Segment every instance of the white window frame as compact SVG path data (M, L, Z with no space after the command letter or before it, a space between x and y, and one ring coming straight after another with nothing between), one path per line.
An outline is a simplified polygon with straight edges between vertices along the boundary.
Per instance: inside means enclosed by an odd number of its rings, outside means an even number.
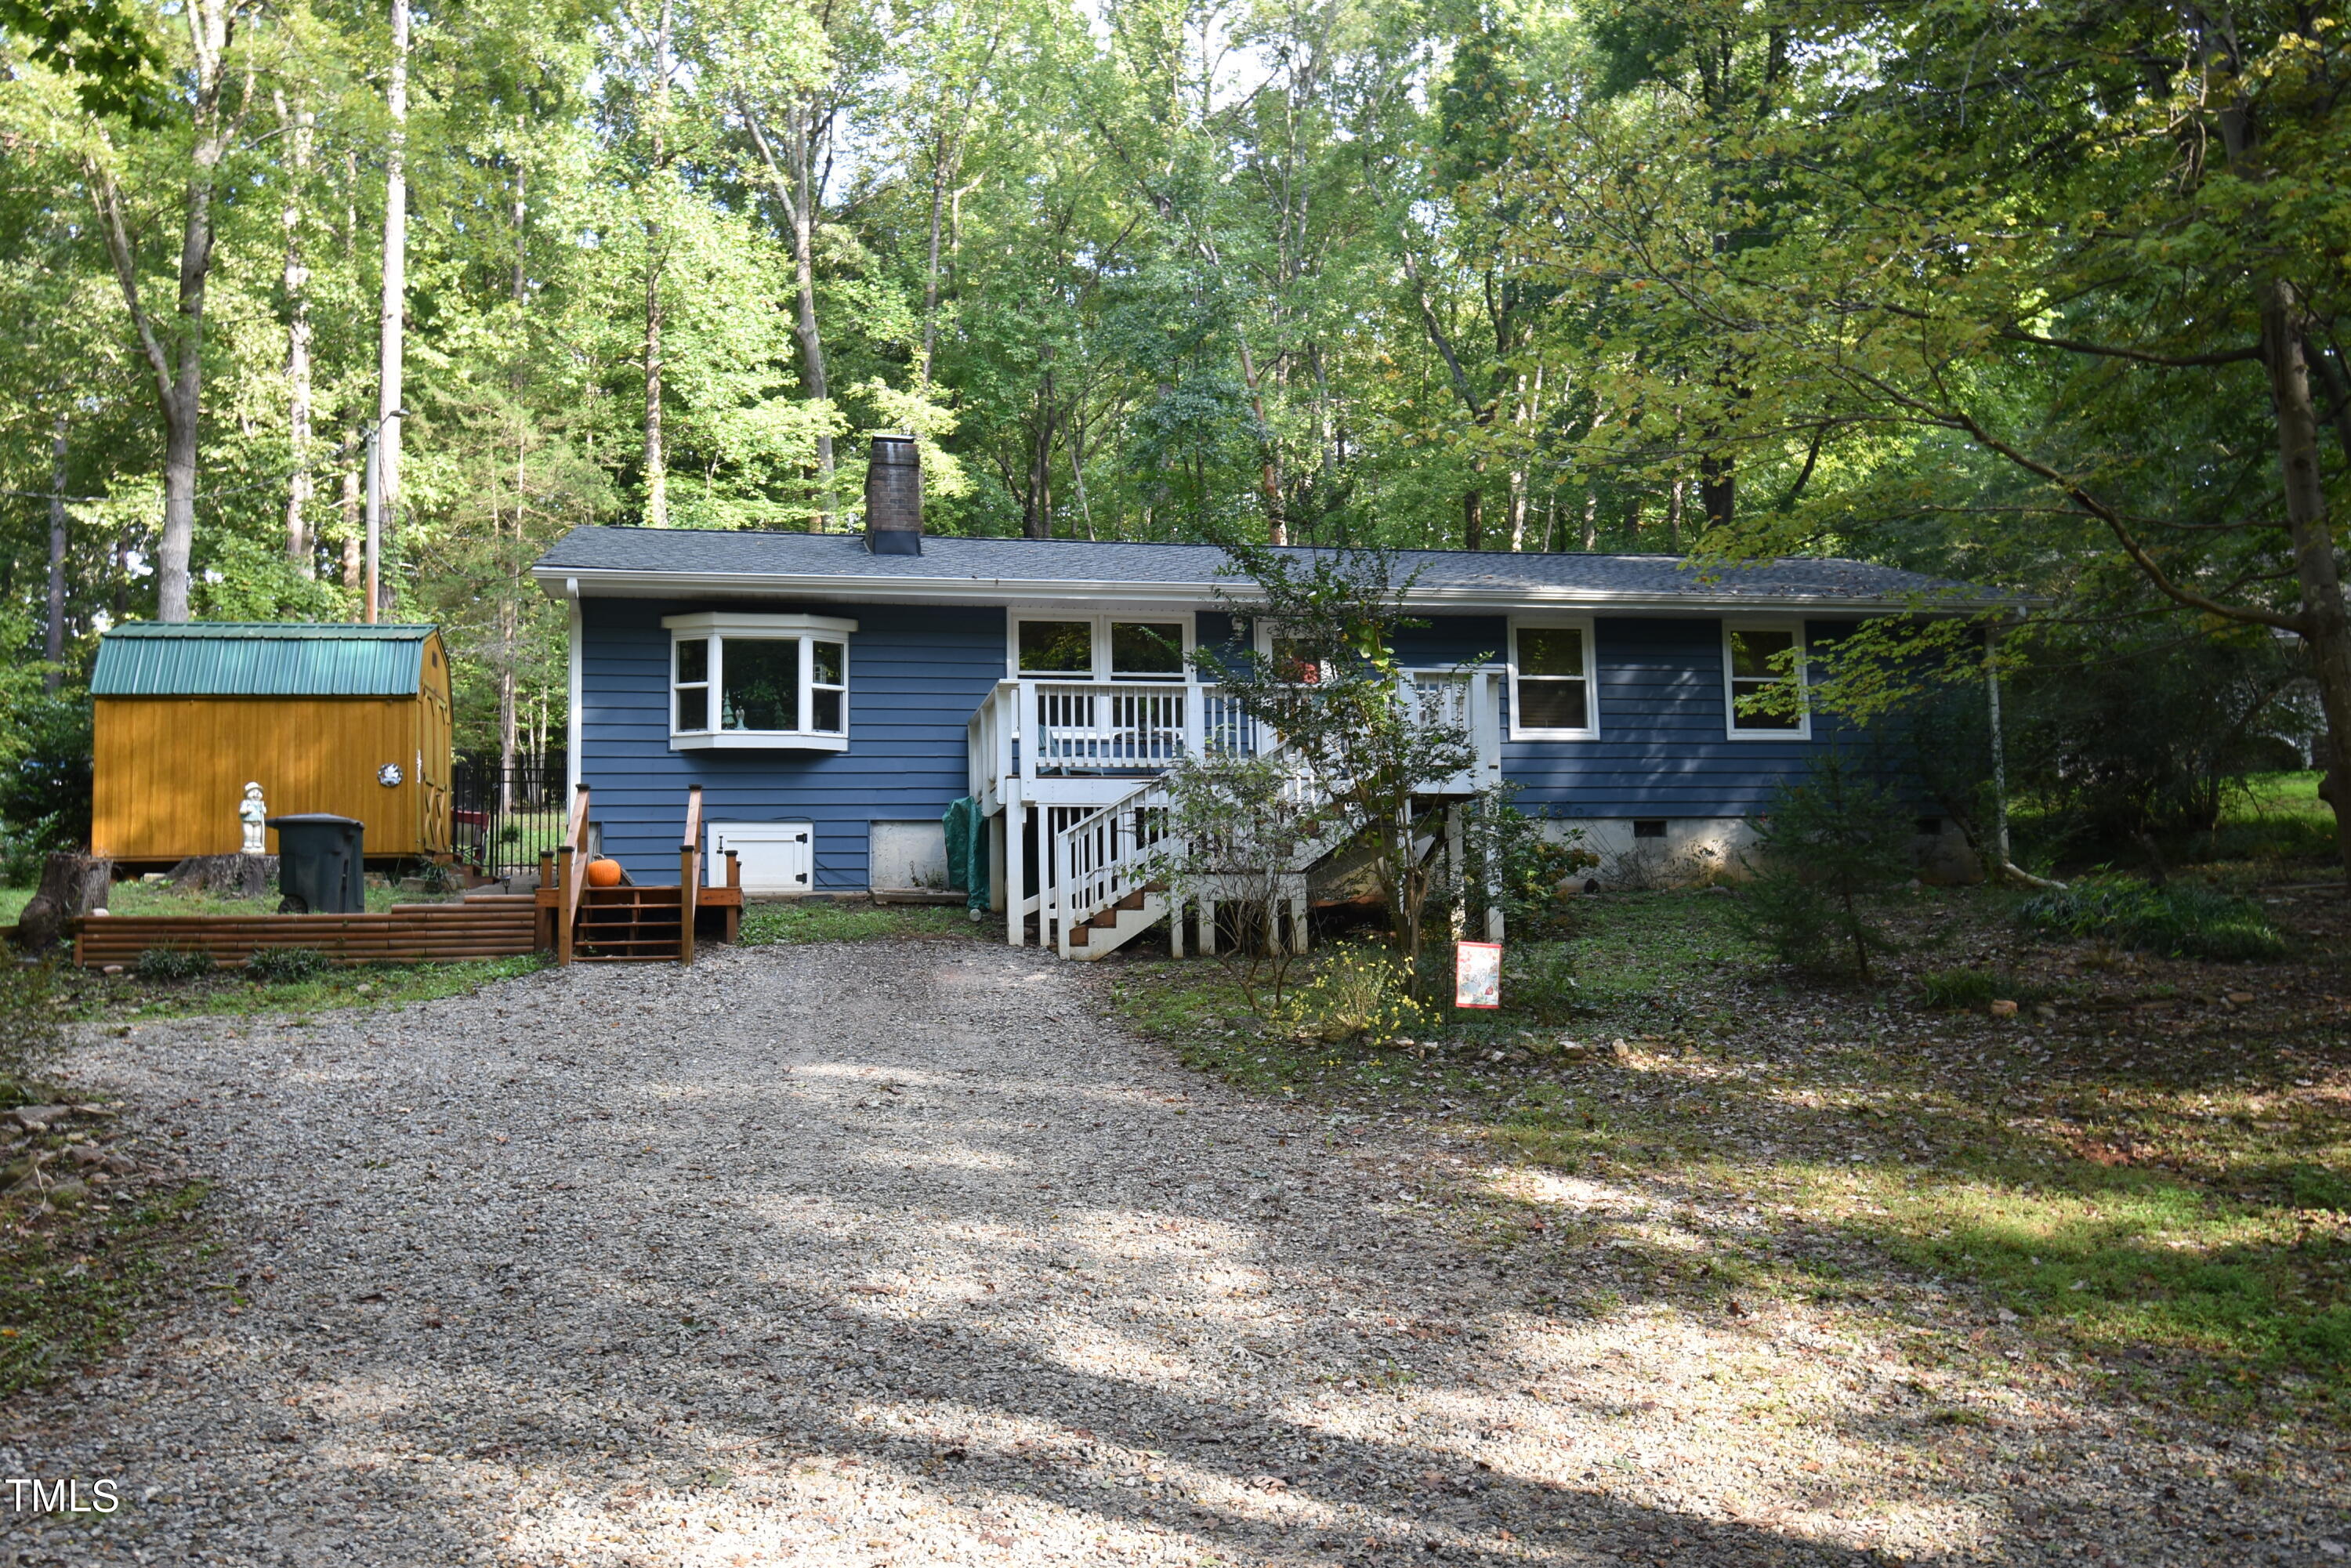
M672 751L780 749L846 752L850 739L851 642L859 626L855 620L806 615L704 612L664 617L662 624L670 634L666 703ZM798 706L802 727L790 730L680 730L677 725L676 645L683 641L707 640L707 717L715 727L723 703L725 641L728 640L791 639L799 642ZM818 641L836 642L843 647L842 680L839 685L814 683L814 644ZM842 727L837 732L810 728L814 689L841 691Z
M1802 620L1782 617L1727 619L1721 624L1720 651L1727 737L1733 740L1809 740L1812 736L1806 625ZM1766 632L1792 633L1795 656L1792 674L1800 698L1795 727L1741 727L1737 708L1731 639L1735 632Z
M1196 650L1196 625L1194 612L1103 612L1037 609L1012 612L1008 617L1008 677L1016 680L1066 681L1113 681L1175 685L1197 680L1192 662ZM1182 670L1174 675L1115 675L1112 670L1111 626L1114 623L1180 624L1182 631ZM1027 622L1091 622L1091 669L1085 673L1027 673L1020 668L1020 627Z
M1598 738L1601 727L1594 621L1589 616L1529 616L1510 618L1509 627L1510 643L1508 670L1511 740L1580 740ZM1537 727L1523 723L1520 692L1520 678L1518 643L1520 628L1534 630L1571 630L1579 633L1582 643L1583 676L1586 694L1586 725L1580 728Z

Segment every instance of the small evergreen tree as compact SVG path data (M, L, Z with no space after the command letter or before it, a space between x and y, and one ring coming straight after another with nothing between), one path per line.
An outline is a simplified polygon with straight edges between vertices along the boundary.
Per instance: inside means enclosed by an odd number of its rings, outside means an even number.
M1768 814L1750 820L1756 841L1744 861L1753 879L1736 905L1744 933L1792 967L1821 969L1847 951L1860 977L1869 977L1869 953L1892 946L1869 913L1866 901L1907 875L1911 824L1898 800L1845 757L1832 751L1820 758L1802 783L1783 783L1775 790Z

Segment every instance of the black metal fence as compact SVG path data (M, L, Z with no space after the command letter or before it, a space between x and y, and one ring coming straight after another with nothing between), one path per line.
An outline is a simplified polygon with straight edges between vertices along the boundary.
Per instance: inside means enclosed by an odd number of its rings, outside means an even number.
M501 880L521 871L537 871L541 853L552 852L562 840L568 810L566 755L559 751L535 758L518 758L510 768L502 768L497 758L458 758L454 769L452 831L456 859L481 877Z

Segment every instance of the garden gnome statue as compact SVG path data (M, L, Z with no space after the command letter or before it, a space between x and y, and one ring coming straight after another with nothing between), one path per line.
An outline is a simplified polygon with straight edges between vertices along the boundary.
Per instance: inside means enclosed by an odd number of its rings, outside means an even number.
M243 799L237 810L243 828L242 854L257 856L266 854L265 824L267 814L261 786L256 782L249 782L245 786Z

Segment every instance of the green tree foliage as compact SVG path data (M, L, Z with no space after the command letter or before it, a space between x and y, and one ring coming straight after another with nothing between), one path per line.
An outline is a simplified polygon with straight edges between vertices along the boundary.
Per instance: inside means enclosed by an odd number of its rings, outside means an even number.
M2054 689L2140 583L2184 616L2171 636L2232 648L2254 627L2300 647L2341 801L2351 734L2351 639L2336 573L2351 447L2343 191L2351 186L2346 30L2321 8L1715 0L1629 0L1605 7L931 1L845 10L793 0L464 0L419 13L409 62L403 475L386 559L397 612L449 625L466 750L518 752L563 729L559 617L527 584L527 561L574 523L853 528L865 434L909 429L923 441L931 527L952 532L1418 548L1694 551L1705 566L1797 549L1861 556L2030 592L2083 636L2019 641ZM342 617L356 612L363 440L374 412L391 36L384 11L222 0L76 0L0 12L0 592L13 650L78 674L102 626L145 614ZM1917 700L1927 653L1969 666L1972 633L1878 635L1877 704Z
M1871 913L1871 900L1908 873L1909 818L1887 789L1843 753L1825 754L1804 779L1778 786L1766 813L1750 821L1754 843L1743 858L1750 875L1734 907L1746 934L1785 963L1802 968L1823 968L1849 960L1855 975L1868 978L1870 953L1886 948L1886 939Z

